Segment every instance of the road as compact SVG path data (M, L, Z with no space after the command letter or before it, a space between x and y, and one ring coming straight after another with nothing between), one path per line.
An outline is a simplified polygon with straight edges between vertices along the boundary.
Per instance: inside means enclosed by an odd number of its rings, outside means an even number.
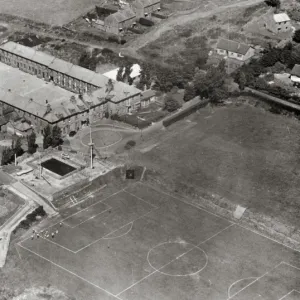
M188 11L180 12L176 13L169 18L156 25L151 31L140 36L136 39L131 42L129 42L127 47L124 47L123 53L131 55L137 50L142 48L148 44L156 40L163 34L168 31L173 30L175 26L181 26L187 23L190 23L198 19L208 17L213 15L217 15L222 12L228 9L232 8L245 7L254 5L263 2L262 0L246 0L222 6L217 6L212 9L207 11L203 11L203 5Z
M0 171L0 183L4 185L9 185L14 182L17 181L9 175L4 172L1 169Z

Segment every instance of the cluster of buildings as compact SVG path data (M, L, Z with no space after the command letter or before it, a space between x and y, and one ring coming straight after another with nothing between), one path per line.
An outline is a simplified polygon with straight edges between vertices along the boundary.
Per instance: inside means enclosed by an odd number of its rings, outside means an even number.
M130 28L133 28L136 24L137 21L141 18L147 18L151 17L152 13L159 12L161 8L160 0L136 0L130 4L125 5L122 9L118 9L118 7L105 6L101 7L96 7L96 13L98 14L98 18L93 22L94 26L108 33L119 35L125 32Z
M15 127L18 132L22 131L27 132L33 127L38 134L43 134L44 127L49 124L51 126L58 125L64 134L74 131L78 131L83 125L101 118L108 114L123 114L132 112L144 105L143 101L147 101L143 92L133 86L114 80L103 75L81 67L28 47L12 42L8 42L0 46L0 75L4 79L0 85L0 106L4 109L9 108L22 117L20 122Z
M222 57L226 59L226 64L228 67L228 73L232 72L244 64L248 63L251 59L256 53L256 51L253 46L248 44L235 41L227 39L220 39L216 46L216 53ZM271 9L264 17L263 21L263 25L267 30L271 32L275 35L281 32L287 32L292 30L291 21L289 17L286 13L282 13L274 14Z

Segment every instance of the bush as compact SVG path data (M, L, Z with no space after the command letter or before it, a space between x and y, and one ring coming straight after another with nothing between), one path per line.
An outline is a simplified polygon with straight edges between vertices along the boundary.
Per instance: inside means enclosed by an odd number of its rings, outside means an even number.
M114 53L113 50L112 50L108 48L103 48L101 52L103 55L112 54Z
M139 21L140 24L146 26L153 26L154 24L154 22L148 19L144 18L140 18Z
M137 143L133 140L129 140L131 141L128 141L124 147L127 151L128 150L135 146L136 144Z

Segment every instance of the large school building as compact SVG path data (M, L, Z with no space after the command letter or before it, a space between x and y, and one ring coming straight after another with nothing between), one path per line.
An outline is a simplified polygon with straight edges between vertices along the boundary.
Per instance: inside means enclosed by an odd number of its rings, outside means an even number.
M82 125L86 123L88 119L92 121L103 117L105 113L112 114L116 113L121 114L128 113L137 109L141 106L142 95L142 91L134 87L118 81L112 80L103 75L81 67L28 47L10 41L0 46L0 63L7 65L6 69L1 68L10 74L15 71L18 82L13 79L9 81L4 73L0 74L3 79L2 84L0 82L0 104L4 104L12 107L27 118L38 133L42 133L43 127L48 124L60 126L65 134L70 132L79 130ZM24 89L31 89L25 93ZM6 71L9 65L10 70ZM24 87L21 90L22 83ZM31 82L35 80L35 84Z

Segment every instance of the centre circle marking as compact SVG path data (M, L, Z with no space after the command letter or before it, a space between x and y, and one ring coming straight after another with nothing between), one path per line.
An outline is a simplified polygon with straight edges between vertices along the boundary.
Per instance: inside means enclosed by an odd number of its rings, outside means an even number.
M160 244L150 249L147 255L147 260L149 264L155 271L168 276L177 276L175 277L191 276L195 275L202 271L207 265L208 261L208 257L205 251L199 247L190 243L186 242L180 242L175 241L171 242L165 242ZM188 258L189 252L197 250L197 255L201 258L197 261L199 261L199 265L192 265L198 269L196 271L191 269L191 272L180 270L174 270L179 272L175 274L171 273L162 271L166 266L170 265L170 264L179 260L185 256ZM176 243L179 249L184 247L187 248L186 251L181 251L179 255L169 261L163 262L160 267L155 267L155 260L164 260L164 256L169 254L168 248L177 248ZM155 251L159 252L160 248L162 253L157 255L158 257L154 258L154 253ZM186 262L189 263L189 261Z

